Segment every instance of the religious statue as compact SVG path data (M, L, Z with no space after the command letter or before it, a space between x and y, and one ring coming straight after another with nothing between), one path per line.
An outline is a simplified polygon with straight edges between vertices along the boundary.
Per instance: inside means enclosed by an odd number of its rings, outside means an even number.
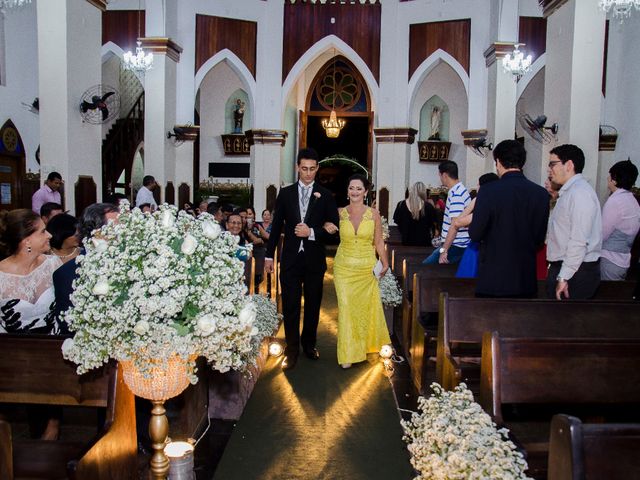
M441 110L439 106L434 106L431 114L430 127L430 135L427 140L431 140L440 141L440 128Z
M245 104L239 97L236 101L233 112L234 124L233 134L242 134L243 132L242 126L243 122L243 118L245 110Z

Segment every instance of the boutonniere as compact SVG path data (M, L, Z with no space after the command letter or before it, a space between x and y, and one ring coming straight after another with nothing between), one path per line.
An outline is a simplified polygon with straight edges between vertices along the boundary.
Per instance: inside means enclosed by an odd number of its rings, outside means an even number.
M321 197L321 193L319 192L314 192L313 194L315 198L319 198Z

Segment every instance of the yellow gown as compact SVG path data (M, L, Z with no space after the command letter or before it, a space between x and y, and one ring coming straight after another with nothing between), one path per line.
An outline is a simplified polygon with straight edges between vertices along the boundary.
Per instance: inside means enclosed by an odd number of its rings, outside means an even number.
M371 209L367 208L356 233L346 208L340 212L340 243L334 261L334 282L338 303L338 334L337 349L338 363L343 364L365 361L367 353L379 352L381 346L390 343L390 339L386 324L377 280L372 271L377 261L373 244L375 225Z

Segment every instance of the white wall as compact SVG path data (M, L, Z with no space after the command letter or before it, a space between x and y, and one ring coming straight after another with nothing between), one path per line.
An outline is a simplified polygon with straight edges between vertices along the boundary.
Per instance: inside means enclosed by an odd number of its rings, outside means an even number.
M225 156L220 135L228 133L225 126L225 107L228 99L235 91L243 87L240 78L225 62L221 62L209 71L201 84L199 93L200 133L200 181L208 179L209 164L214 162L237 163L249 163L249 156ZM243 122L244 131L250 129L250 115L245 115ZM234 182L238 179L229 179ZM220 179L225 182L228 179Z
M465 174L466 170L467 152L460 132L466 129L467 121L468 104L464 86L459 76L448 64L442 62L431 71L425 78L416 93L411 113L411 126L418 130L420 126L420 112L424 103L434 95L438 96L449 106L449 140L452 144L449 159L458 163L460 177L464 184L473 185L478 179L467 179ZM418 151L417 143L411 146L410 171L410 185L419 180L429 186L440 186L437 168L438 163L424 163L418 161ZM478 162L483 161L478 156ZM421 136L421 131L417 136Z
M27 171L39 171L39 166L35 159L35 154L39 144L39 116L25 109L20 102L30 104L38 95L38 56L36 10L35 4L30 4L21 9L15 10L5 14L4 24L5 36L5 51L6 69L5 84L0 87L0 127L10 118L17 128L25 147Z
M542 144L534 139L526 133L519 123L518 118L520 114L527 113L534 119L543 113L545 80L544 76L545 70L543 68L535 75L521 95L517 103L516 110L516 132L518 137L524 137L525 141L524 145L527 152L527 163L525 164L524 171L525 176L532 181L542 185L548 176L547 171L539 160L542 155Z

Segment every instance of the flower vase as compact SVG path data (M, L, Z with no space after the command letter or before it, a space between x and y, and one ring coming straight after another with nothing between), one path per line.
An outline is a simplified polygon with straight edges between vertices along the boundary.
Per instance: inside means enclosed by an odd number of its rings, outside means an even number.
M189 386L189 363L176 355L166 360L150 360L150 365L146 372L141 372L131 360L120 361L123 369L123 379L132 392L137 396L151 400L153 406L149 423L149 434L154 452L150 461L150 468L153 480L165 480L169 470L169 461L164 451L169 430L169 426L164 405L165 401L178 395Z

